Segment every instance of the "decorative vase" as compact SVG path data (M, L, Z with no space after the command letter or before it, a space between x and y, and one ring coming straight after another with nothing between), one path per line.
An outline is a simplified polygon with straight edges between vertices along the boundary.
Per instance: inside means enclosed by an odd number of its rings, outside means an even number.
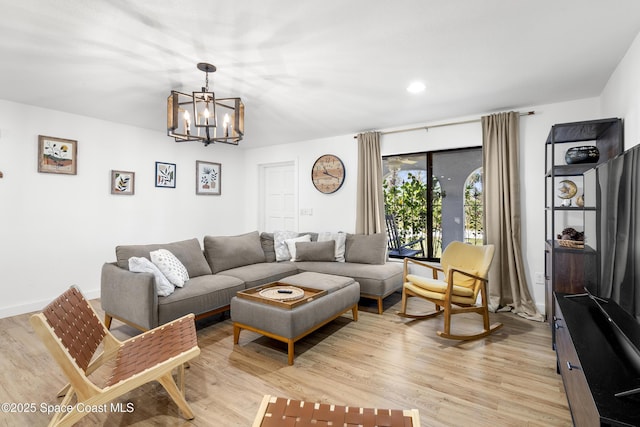
M565 155L565 160L567 164L595 163L599 160L599 149L595 146L582 146L578 147L573 147L568 149Z

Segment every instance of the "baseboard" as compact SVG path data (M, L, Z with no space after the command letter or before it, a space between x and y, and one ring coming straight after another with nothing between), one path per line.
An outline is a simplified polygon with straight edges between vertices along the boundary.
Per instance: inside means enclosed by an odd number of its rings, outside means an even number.
M42 300L30 302L26 304L17 305L9 307L0 307L0 319L33 312L39 311L48 304L52 301L50 299L46 300ZM88 292L83 290L83 295L88 299L94 299L100 297L100 290L96 289Z

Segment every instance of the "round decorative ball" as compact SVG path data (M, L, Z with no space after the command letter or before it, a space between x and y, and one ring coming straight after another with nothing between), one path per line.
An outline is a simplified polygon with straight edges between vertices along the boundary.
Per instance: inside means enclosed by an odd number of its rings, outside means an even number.
M595 146L581 146L579 147L573 147L568 149L565 155L565 160L567 164L595 163L597 163L599 159L599 149Z

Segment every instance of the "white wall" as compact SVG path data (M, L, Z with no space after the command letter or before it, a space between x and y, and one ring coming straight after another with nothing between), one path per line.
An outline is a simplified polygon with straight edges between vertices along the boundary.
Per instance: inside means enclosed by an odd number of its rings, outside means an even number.
M197 237L201 242L205 234L234 234L246 231L242 220L244 182L241 149L221 143L204 148L200 143L177 143L162 133L0 100L0 169L5 175L0 181L0 270L2 274L0 281L0 317L37 310L72 284L76 284L90 297L99 297L100 271L103 262L115 260L115 246L119 244L138 244L179 240ZM62 175L37 172L37 145L38 135L78 140L78 162L77 175ZM222 163L222 196L195 196L195 163L196 159ZM111 169L135 171L135 196L110 195L110 173ZM176 163L176 189L154 188L155 161Z
M639 33L614 72L611 76L601 96L601 108L603 117L619 117L624 119L625 148L627 149L639 143L640 143L640 79L637 77L640 76L640 35Z
M332 138L328 138L254 149L246 149L244 157L247 185L244 201L246 208L244 217L247 231L259 229L261 209L259 197L261 185L259 178L260 165L285 162L294 162L297 168L298 198L298 214L301 210L312 209L312 215L298 215L298 231L338 231L355 232L355 224L357 169L357 143L352 134ZM342 160L345 166L345 179L342 188L333 194L323 194L316 190L311 181L311 169L316 159L324 154L334 154Z

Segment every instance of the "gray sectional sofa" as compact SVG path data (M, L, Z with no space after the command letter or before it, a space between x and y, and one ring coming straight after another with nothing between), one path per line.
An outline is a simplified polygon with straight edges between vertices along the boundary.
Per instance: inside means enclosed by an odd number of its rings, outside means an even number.
M112 317L142 330L150 329L192 312L199 318L229 310L230 300L238 291L272 282L303 272L315 272L350 277L360 283L361 297L376 299L378 303L378 312L382 313L382 300L402 286L402 263L386 261L386 235L357 235L347 234L344 249L344 263L328 257L328 243L318 241L318 233L298 233L299 237L309 235L310 242L295 243L298 250L296 261L276 261L276 246L280 243L273 233L260 233L256 231L236 236L205 236L203 240L203 250L197 238L164 244L126 245L116 247L116 261L103 264L101 276L101 304L106 316L104 321L109 328ZM176 287L174 292L167 296L158 296L154 274L129 271L129 257L144 257L150 260L150 253L159 249L167 249L183 264L188 273L189 279L183 287Z

